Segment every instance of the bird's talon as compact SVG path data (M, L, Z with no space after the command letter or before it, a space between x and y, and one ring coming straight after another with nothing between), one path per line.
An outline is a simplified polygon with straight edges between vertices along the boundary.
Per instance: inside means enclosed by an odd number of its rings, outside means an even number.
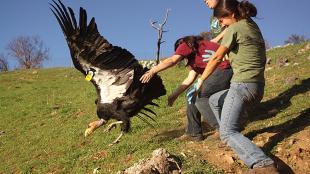
M84 133L84 137L86 137L90 135L93 131L92 128L87 128Z
M93 121L95 122L92 122L88 124L88 128L85 130L84 135L86 137L93 133L94 131L97 127L97 121Z
M88 128L92 127L96 127L98 121L93 121L95 122L92 122L88 124Z
M110 147L120 142L119 139L119 138L115 140L115 141L108 145Z
M117 128L116 127L115 123L114 125L111 125L107 127L104 131L104 132L108 132L112 130L113 128Z

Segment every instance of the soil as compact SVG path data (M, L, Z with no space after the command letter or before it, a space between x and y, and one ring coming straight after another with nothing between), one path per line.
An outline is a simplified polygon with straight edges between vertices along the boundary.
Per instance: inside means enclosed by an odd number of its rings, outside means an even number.
M275 151L276 151L275 156L279 158L292 169L293 172L297 174L310 174L310 127L307 127L307 128L295 134L294 135L278 144Z
M284 139L276 144L271 149L265 148L273 142L275 137L277 137L279 133L269 132L260 133L251 140L258 146L264 149L265 152L271 152L267 155L275 160L279 170L281 174L310 174L310 126L297 131L289 137ZM192 153L198 155L203 159L209 162L217 168L222 169L225 173L230 174L238 174L247 171L248 169L244 163L238 158L230 148L221 143L217 135L209 135L204 141L200 142L186 142L184 156L188 153Z
M262 148L268 156L274 159L279 170L280 174L310 174L310 126L304 123L308 117L309 112L305 112L301 119L294 124L287 126L281 126L282 128L277 127L264 132L258 132L255 136L251 135L247 135L257 146ZM198 159L205 160L212 164L213 166L227 174L240 174L249 170L245 164L241 161L231 149L220 141L218 133L212 130L203 121L205 139L199 142L187 141L185 142L181 155L185 157L194 156ZM184 133L184 128L180 128L179 130L164 133L167 136L176 138L180 136ZM178 111L185 114L183 109ZM184 118L183 123L187 122Z

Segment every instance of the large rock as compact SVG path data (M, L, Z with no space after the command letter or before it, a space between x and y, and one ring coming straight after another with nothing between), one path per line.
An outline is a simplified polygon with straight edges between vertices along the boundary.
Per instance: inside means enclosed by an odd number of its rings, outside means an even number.
M180 164L178 164L178 160L165 149L161 148L154 150L152 154L152 157L148 159L143 159L136 163L131 167L123 171L120 171L116 173L118 174L177 174L181 173L181 171Z

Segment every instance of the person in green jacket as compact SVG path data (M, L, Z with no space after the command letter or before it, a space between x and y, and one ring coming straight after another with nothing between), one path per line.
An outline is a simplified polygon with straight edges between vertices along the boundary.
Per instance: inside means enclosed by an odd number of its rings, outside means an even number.
M226 53L233 69L233 76L231 80L231 84L229 89L218 92L212 95L209 99L210 106L218 120L220 126L219 130L221 140L230 147L231 147L241 160L251 169L248 173L257 174L279 174L273 160L269 157L249 139L240 133L244 127L245 119L247 119L247 112L259 103L263 97L265 82L264 74L266 59L266 50L263 36L257 24L251 18L257 16L257 9L253 4L247 1L227 0L220 0L214 10L214 15L220 22L222 26L227 26L226 31L224 35L219 48L209 61L196 86L196 90L199 92L204 80L208 79Z

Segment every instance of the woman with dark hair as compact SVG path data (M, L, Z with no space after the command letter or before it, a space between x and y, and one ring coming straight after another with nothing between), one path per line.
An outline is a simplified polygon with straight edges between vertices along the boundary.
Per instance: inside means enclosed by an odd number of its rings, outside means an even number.
M250 18L256 16L257 10L253 4L247 1L240 2L236 0L220 0L214 10L214 16L218 18L222 25L227 26L226 31L219 48L209 61L207 66L202 75L198 80L197 88L198 92L204 81L211 77L220 61L221 61L225 54L228 54L228 58L230 62L234 73L231 82L230 88L214 94L210 97L210 105L220 124L220 137L222 141L232 148L235 152L245 163L251 169L248 173L263 174L273 174L278 173L273 160L264 154L264 152L254 144L246 137L239 132L244 128L244 120L246 113L251 108L259 103L263 97L265 81L264 74L266 59L266 54L264 40L260 30L255 22Z
M176 41L175 46L175 54L172 56L166 59L156 66L152 68L141 77L142 83L146 83L157 73L173 66L184 59L187 59L188 75L179 86L168 98L168 105L172 106L177 97L192 85L198 76L198 75L202 73L208 62L209 61L202 57L206 54L205 49L209 52L215 52L219 45L213 42L206 40L199 36L186 36ZM232 78L232 71L228 61L221 61L218 67L209 79L205 81L202 88L197 97L192 95L187 95L187 114L188 122L185 134L179 139L184 140L199 141L203 140L203 135L201 123L201 115L205 117L209 125L218 130L218 123L209 105L209 97L216 92L226 89L229 87L231 76ZM187 94L194 94L193 90ZM190 91L197 88L189 89Z

